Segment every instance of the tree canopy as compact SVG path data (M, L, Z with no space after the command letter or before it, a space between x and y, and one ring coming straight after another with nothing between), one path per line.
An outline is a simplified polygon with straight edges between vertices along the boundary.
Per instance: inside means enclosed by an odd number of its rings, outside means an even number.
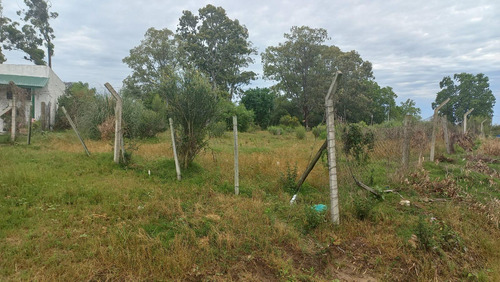
M210 4L198 10L198 16L196 16L190 11L183 11L183 14L179 21L177 32L181 42L182 49L191 64L201 71L206 74L210 81L214 90L216 88L229 94L229 98L231 99L240 86L249 83L249 81L255 78L256 74L250 71L242 71L254 60L249 56L255 53L251 43L248 39L248 31L246 27L241 25L238 20L232 20L226 14L225 10L221 7L216 7Z
M253 111L255 115L255 121L261 128L265 129L270 124L271 120L271 115L274 108L275 95L270 88L253 88L245 91L241 99L241 103L249 110Z
M293 101L298 104L302 112L305 125L309 126L311 112L321 104L327 88L325 78L329 76L326 72L324 61L324 47L323 43L329 38L326 29L315 29L304 26L300 27L294 26L289 33L284 34L285 42L281 43L277 46L268 46L262 56L262 61L264 65L264 76L270 79L277 81L276 88Z
M286 41L276 46L268 47L262 55L262 61L264 65L264 77L277 81L276 88L300 107L305 126L309 127L311 122L316 123L321 122L324 110L324 99L334 73L339 70L344 74L340 83L338 92L335 96L336 114L351 122L370 121L372 116L376 116L380 121L383 111L380 107L388 108L395 105L396 94L390 88L381 88L373 81L372 64L368 61L364 61L356 51L343 52L337 46L324 44L329 38L326 30L320 28L316 29L305 26L291 28L291 32L284 35Z
M42 0L24 0L27 9L22 9L16 12L24 22L24 25L5 17L0 17L0 37L3 49L8 50L20 50L26 53L25 59L33 62L37 65L45 65L45 51L40 47L45 46L47 49L47 53L49 66L51 66L51 59L54 54L54 45L52 42L55 37L54 31L50 25L49 21L58 17L58 13L48 11L51 7L48 1ZM0 51L0 62L4 62L5 58ZM1 12L1 4L0 9Z
M158 30L154 28L149 28L146 32L144 38L139 45L130 50L130 55L126 57L122 60L132 69L132 74L127 77L124 81L125 87L124 95L135 98L141 98L148 106L150 103L157 93L165 99L165 94L160 91L160 87L163 81L171 76L179 67L179 57L178 44L173 32L168 29L164 29Z
M475 110L471 113L471 116L479 116L486 117L491 119L493 115L493 110L496 100L492 92L489 88L489 81L488 77L481 73L475 75L467 73L461 73L459 74L454 74L453 79L449 76L444 77L440 84L441 91L438 92L434 103L432 103L432 107L435 108L448 98L451 100L440 110L447 117L450 122L458 123L463 121L463 115L472 108Z

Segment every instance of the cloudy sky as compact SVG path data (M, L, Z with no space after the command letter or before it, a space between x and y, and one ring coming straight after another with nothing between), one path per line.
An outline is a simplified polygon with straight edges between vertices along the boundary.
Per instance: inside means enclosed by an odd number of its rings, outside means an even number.
M103 84L108 81L118 89L131 70L121 62L131 48L138 45L148 27L176 29L183 9L194 12L208 4L222 6L230 18L237 19L248 28L251 41L260 54L269 46L273 46L283 41L283 34L289 32L291 27L305 25L315 28L325 28L331 38L327 43L339 46L343 51L357 50L363 59L372 62L376 80L380 86L391 86L398 96L397 103L412 98L422 110L423 119L432 116L431 104L439 90L439 83L443 77L462 72L483 73L490 78L490 87L497 100L493 122L500 125L500 1L463 0L415 1L385 1L289 0L255 0L251 1L231 0L210 1L196 0L177 1L171 0L126 1L110 0L51 0L52 10L59 13L59 17L51 23L56 35L53 69L63 81L84 81L104 92ZM16 11L24 7L23 0L3 0L4 16L17 20ZM25 63L20 52L5 52L9 63ZM249 68L262 76L262 67L259 56L255 56L255 63ZM261 78L248 87L269 86L274 83Z

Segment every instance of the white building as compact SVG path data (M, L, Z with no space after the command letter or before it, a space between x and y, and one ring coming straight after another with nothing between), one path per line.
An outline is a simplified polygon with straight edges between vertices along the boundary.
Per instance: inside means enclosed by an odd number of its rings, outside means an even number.
M58 98L64 94L66 89L65 85L49 66L24 65L0 64L0 132L4 132L4 121L1 117L5 117L5 110L11 106L12 102L12 94L10 90L9 82L12 81L19 87L27 90L28 95L25 97L19 97L16 103L19 111L25 111L25 117L29 117L32 102L34 101L34 118L37 120L41 119L43 112L45 115L45 124L52 128L55 123L55 118Z

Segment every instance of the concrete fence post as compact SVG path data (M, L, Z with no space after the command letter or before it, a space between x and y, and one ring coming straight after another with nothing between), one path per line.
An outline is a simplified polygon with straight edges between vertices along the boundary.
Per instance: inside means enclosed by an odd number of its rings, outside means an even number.
M234 143L234 179L235 191L235 195L239 195L239 167L238 146L238 135L237 120L237 116L233 116L233 123Z
M172 118L169 118L169 122L171 134L172 143L174 159L175 163L177 178L178 181L182 180L181 173L178 157L177 154L175 138L175 132Z
M451 100L448 98L437 107L435 108L433 118L433 126L431 142L430 161L434 161L435 150L436 136L438 128L438 111Z
M331 219L334 224L339 224L339 216L338 193L337 175L336 166L335 138L334 110L333 97L335 93L340 79L342 75L341 71L337 71L330 86L329 90L325 98L325 104L327 127L327 145L328 157L329 175L330 197L330 207Z
M122 119L122 112L123 102L120 96L109 83L105 83L105 86L112 95L116 100L115 113L115 129L114 152L114 162L118 164L120 163L120 160L125 161L122 156L124 156L123 143Z

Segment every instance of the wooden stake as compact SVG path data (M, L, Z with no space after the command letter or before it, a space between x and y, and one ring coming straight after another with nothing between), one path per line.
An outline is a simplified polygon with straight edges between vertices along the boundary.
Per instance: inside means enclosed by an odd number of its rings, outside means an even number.
M169 118L169 122L170 126L172 143L174 158L177 176L177 180L180 181L181 179L181 172L179 163L177 155L175 139L175 136L173 122L172 118Z
M316 154L313 159L309 164L299 180L296 187L296 193L298 192L301 186L307 177L314 167L317 162L320 158L322 154L322 153L327 147L327 141L325 141Z
M436 135L437 133L436 132L438 128L438 111L446 104L450 101L450 97L443 102L434 110L433 121L433 127L431 143L430 160L431 162L434 161L435 149Z
M76 134L82 145L87 155L90 156L90 153L88 149L80 135L76 127L76 126L67 112L64 106L61 106L61 108L63 112L66 117L72 128Z
M233 116L233 123L234 143L234 179L235 191L235 195L239 195L239 172L238 153L238 137L237 120L237 116Z
M342 75L341 71L337 71L333 80L331 84L328 92L325 98L326 117L327 123L327 147L328 153L329 175L330 197L330 207L331 219L334 224L339 224L339 217L338 194L337 177L336 166L335 143L335 136L334 113L333 95L335 94L338 85L338 81Z

